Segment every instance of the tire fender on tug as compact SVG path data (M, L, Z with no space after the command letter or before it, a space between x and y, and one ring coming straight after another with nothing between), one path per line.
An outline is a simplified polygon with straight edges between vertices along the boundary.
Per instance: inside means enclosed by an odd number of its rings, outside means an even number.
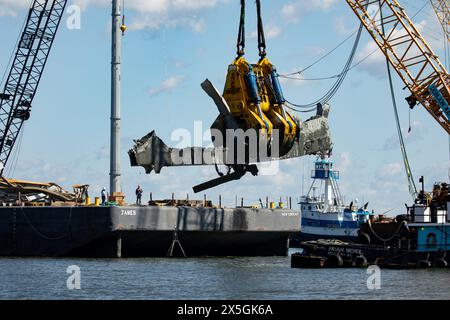
M362 232L358 232L357 241L357 243L362 244L367 244L367 245L371 244L371 240L370 236L366 233Z
M427 260L419 260L417 263L417 268L423 268L421 269L430 268L432 266L431 262Z
M364 268L368 266L369 265L367 259L362 255L355 257L352 262L352 266L355 267L360 268Z
M435 267L440 268L444 268L448 267L448 264L446 260L442 258L443 259L436 259L433 264L434 266Z
M333 255L329 255L326 260L326 266L334 268L342 267L344 263L343 259L340 255L332 254Z

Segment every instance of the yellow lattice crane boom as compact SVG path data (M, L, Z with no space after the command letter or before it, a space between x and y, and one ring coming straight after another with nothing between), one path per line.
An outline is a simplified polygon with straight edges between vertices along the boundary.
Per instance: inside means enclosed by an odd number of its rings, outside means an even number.
M449 0L430 0L431 3L440 23L441 23L444 33L446 36L448 41L450 41L450 9Z
M401 78L412 95L406 99L412 108L419 102L450 135L450 89L450 77L447 71L418 29L407 15L405 11L396 0L346 0L352 9Z

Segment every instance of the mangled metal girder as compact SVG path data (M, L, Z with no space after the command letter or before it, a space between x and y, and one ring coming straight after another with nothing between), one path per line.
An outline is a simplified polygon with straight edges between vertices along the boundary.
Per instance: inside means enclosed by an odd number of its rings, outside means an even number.
M230 113L226 102L210 82L206 80L201 86L215 103L220 115L211 128L211 132L215 147L207 148L200 147L172 148L166 145L153 131L135 142L135 146L129 151L131 166L142 166L148 174L154 171L159 174L163 167L213 165L226 165L235 171L194 188L196 192L233 180L238 180L247 172L257 175L258 171L255 164L263 162L296 158L308 155L326 156L331 150L332 144L328 122L329 106L318 106L317 114L304 122L298 121L298 133L291 149L281 155L276 147L277 132L272 132L272 142L264 141L262 133L256 133L252 140L252 130L241 130ZM226 130L220 129L220 124L225 124ZM222 145L220 141L227 141Z
M211 165L217 164L232 165L236 164L228 155L227 150L223 148L212 148L192 147L179 149L168 147L153 131L138 140L134 140L135 144L133 148L128 152L132 166L139 166L144 167L146 173L150 173L154 170L156 173L160 173L163 167ZM265 161L276 160L282 160L301 157L308 155L316 155L321 156L327 154L331 149L332 145L328 123L328 117L318 115L300 124L300 134L294 145L289 153L281 157L268 159ZM257 161L250 161L250 163L257 163Z
M129 152L130 160L132 166L142 166L147 173L155 172L160 174L162 167L185 166L212 165L216 164L225 165L234 165L236 164L225 148L205 148L199 147L177 148L168 147L153 131L140 139L134 141L135 145ZM294 144L293 148L285 155L281 157L268 159L265 161L290 159L310 155L316 155L321 156L326 154L332 149L328 119L325 115L317 115L300 124L300 133ZM251 159L250 163L264 162Z

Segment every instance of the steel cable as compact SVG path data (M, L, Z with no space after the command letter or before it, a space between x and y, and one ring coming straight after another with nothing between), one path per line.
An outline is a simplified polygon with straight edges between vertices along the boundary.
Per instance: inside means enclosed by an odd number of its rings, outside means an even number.
M287 100L286 100L290 107L296 111L301 111L296 108L309 108L316 107L320 103L324 104L330 101L334 96L340 88L344 81L348 72L349 71L356 53L360 40L363 28L363 24L361 23L359 28L357 34L355 41L349 56L345 65L342 71L338 76L337 80L326 94L319 99L314 102L305 105L295 104Z

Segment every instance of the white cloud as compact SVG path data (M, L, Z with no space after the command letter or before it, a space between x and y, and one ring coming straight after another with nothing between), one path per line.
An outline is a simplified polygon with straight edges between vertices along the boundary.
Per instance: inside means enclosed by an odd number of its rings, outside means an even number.
M225 1L221 0L154 0L150 1L146 0L127 0L126 5L128 11L130 9L137 13L129 26L129 30L159 30L163 28L187 28L197 33L202 33L206 28L205 20L196 16L200 11L213 8Z
M411 132L407 126L402 129L403 138L406 144L411 145L411 144L424 139L425 133L427 132L427 128L419 121L413 121L411 124ZM396 132L383 143L382 151L386 151L390 150L399 149L400 147L399 138Z
M264 31L266 39L273 39L278 37L282 34L282 30L279 26L272 24L269 23L268 25L264 27ZM251 38L257 38L257 31L253 31L251 34Z
M143 30L159 30L164 27L168 28L172 28L185 27L197 33L203 32L206 28L206 24L204 19L198 18L194 16L190 17L182 17L170 18L166 16L155 17L151 14L147 15L142 15L137 18L139 19L133 19L131 24L128 26L130 31Z
M370 40L371 41L367 42L357 55L356 58L356 62L363 61L357 68L379 78L385 78L387 70L386 67L386 58L382 52L374 41Z
M176 75L178 76L173 76L166 79L159 85L151 88L148 91L151 96L155 96L165 92L170 92L178 86L184 81L186 80L186 77L182 75Z
M325 48L317 46L311 45L307 46L306 46L304 50L304 53L309 57L317 58L326 54L327 52L327 50Z
M345 18L343 17L339 17L335 19L334 24L334 30L340 35L348 35L354 31L354 30L348 27L346 23L347 22Z
M11 16L15 17L19 11L26 9L29 6L30 2L29 0L0 0L0 16Z
M280 27L275 25L271 25L269 24L266 29L265 31L265 35L268 39L272 39L276 38L281 35L282 31Z
M386 76L386 59L384 55L373 40L371 38L370 41L365 44L363 48L357 56L356 61L365 60L358 68L374 76L381 78ZM442 30L432 10L426 15L424 19L414 23L417 29L422 35L430 46L434 51L443 49L444 44L443 35L441 39L436 35L436 31ZM407 59L419 54L419 50L414 49L409 51L405 59ZM397 38L406 34L406 30L402 28L396 30L394 34ZM396 46L396 51L399 53L403 53L406 48L407 44ZM418 67L410 67L410 71L415 72L419 72ZM391 32L388 29L386 33Z
M435 12L431 10L428 14L425 19L416 24L417 29L422 33L422 35L434 51L435 50L444 49L445 42L444 40L444 36L442 32L442 27L436 17ZM441 33L441 35L438 34Z
M319 1L301 0L296 0L284 5L281 11L283 17L285 21L292 23L298 23L303 16L311 12L316 11L323 11L328 9L340 1L336 0L323 0Z
M168 0L154 0L150 1L144 0L127 0L126 4L126 8L129 9L137 10L143 12L158 13L166 12L171 4L172 3Z
M341 152L334 156L336 167L338 170L344 173L347 172L350 167L352 163L352 160L349 152Z
M294 79L290 79L282 77L279 78L281 85L284 87L292 86L293 87L303 86L307 84L308 84L308 82L302 79L305 79L305 75L301 74L290 75L289 77ZM286 74L292 74L302 69L301 67L294 67L296 68L292 68L289 72L286 72Z
M432 190L433 184L437 182L448 182L450 178L450 169L449 171L450 164L449 162L444 160L445 161L438 161L432 162L421 168L416 170L416 176L418 177L423 175L425 179L425 190Z
M83 11L87 9L90 6L94 5L98 6L102 6L111 5L111 1L105 0L73 0L70 4L76 5L80 7Z
M178 69L180 69L185 68L188 64L188 63L184 61L176 60L175 62L174 60L173 66Z
M220 3L227 3L227 0L125 0L125 10L131 9L139 12L150 13L160 13L172 11L192 11L215 7ZM73 0L73 3L85 7L92 5L110 6L111 0ZM13 2L18 0L2 0L8 2ZM29 0L20 0L25 3Z
M218 1L216 0L194 0L196 1L188 0L173 0L173 6L177 7L182 10L186 9L187 10L194 10L203 8L208 7L215 7Z
M197 33L202 32L206 29L205 21L197 16L200 11L213 8L222 3L227 3L229 0L127 0L125 3L125 9L126 13L132 12L132 16L128 20L130 23L128 31L139 30L159 30L165 27L170 28L187 28ZM19 13L28 8L30 4L30 0L0 0L0 16L15 16ZM73 0L72 4L80 6L83 11L91 6L111 7L111 0Z
M403 168L403 166L399 163L391 163L384 165L379 171L377 175L379 178L383 179L387 178L396 177L402 172Z

